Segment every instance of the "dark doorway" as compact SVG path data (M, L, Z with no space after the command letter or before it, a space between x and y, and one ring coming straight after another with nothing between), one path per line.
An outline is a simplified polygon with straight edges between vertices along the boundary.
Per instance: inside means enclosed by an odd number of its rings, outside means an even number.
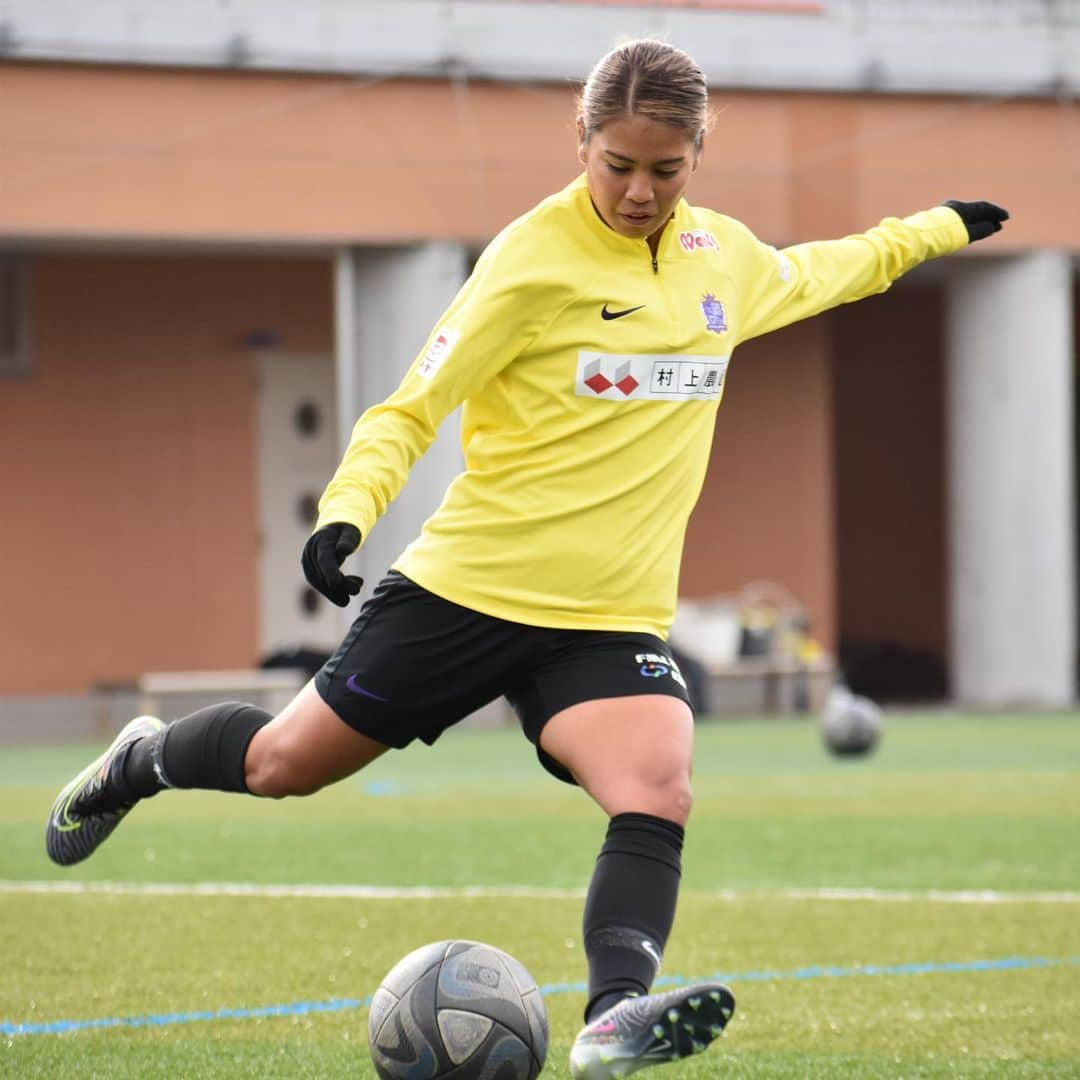
M887 294L833 311L836 520L839 662L851 688L880 701L939 701L948 695L944 356L942 343L943 291L937 283L902 282Z

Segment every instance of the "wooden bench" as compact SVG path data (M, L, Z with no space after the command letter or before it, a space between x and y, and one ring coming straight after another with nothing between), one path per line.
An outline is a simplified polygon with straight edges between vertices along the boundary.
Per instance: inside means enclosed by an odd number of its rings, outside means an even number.
M307 681L307 673L299 669L256 669L155 672L143 674L136 682L140 711L171 720L212 704L228 701L239 701L256 705L273 714L280 713Z

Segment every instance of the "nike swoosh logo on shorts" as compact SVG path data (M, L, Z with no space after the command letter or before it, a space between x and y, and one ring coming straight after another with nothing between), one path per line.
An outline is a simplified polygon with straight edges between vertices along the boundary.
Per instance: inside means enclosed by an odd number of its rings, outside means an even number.
M376 694L360 686L356 681L357 676L355 673L346 680L346 688L351 691L359 695L364 696L379 702L388 702L389 699Z
M601 310L601 317L606 321L617 319L633 313L644 308L645 305L640 305L618 311L609 311L606 302Z

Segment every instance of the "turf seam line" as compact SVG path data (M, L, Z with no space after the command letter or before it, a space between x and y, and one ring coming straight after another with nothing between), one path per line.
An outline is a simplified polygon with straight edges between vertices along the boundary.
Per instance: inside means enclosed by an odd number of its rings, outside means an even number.
M704 978L675 975L657 978L655 987L689 985L704 981L719 981L727 983L765 982L825 978L898 976L1027 970L1067 966L1080 966L1080 957L1055 958L1034 956L946 962L919 962L847 966L815 965L784 971L720 972ZM125 1027L132 1028L152 1027L204 1021L250 1019L323 1013L368 1007L372 1001L369 995L363 998L337 998L320 1001L298 1002L247 1008L228 1008L127 1017L83 1020L63 1020L41 1023L0 1022L0 1035L9 1036L64 1034L79 1031ZM588 986L583 982L541 985L540 992L546 997L569 993L584 993Z
M142 895L322 899L364 899L371 900L500 898L546 899L581 899L586 895L583 889L544 888L521 885L483 886L389 886L341 884L299 885L207 882L198 883L136 882L32 881L0 881L0 893L46 893L76 895ZM966 904L1046 903L1080 904L1080 891L1011 892L992 890L885 890L870 888L825 886L813 888L682 890L684 896L720 900L769 899L794 900L957 903Z

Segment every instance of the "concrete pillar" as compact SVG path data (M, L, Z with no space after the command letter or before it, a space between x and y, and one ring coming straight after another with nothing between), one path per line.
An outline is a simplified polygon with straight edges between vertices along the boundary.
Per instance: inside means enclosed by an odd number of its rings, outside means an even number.
M1076 625L1075 601L1072 280L1070 261L1064 253L1046 251L1009 259L957 259L950 267L947 307L950 592L950 656L953 695L961 703L993 707L1020 705L1059 707L1074 702Z
M346 446L356 419L365 409L383 400L394 390L424 344L433 326L467 277L467 251L459 244L438 242L400 249L346 248L337 253L335 271L336 347L338 428L341 450ZM405 487L348 566L365 577L365 595L371 590L440 502L448 484L462 468L457 412L446 419L435 442L414 468Z

